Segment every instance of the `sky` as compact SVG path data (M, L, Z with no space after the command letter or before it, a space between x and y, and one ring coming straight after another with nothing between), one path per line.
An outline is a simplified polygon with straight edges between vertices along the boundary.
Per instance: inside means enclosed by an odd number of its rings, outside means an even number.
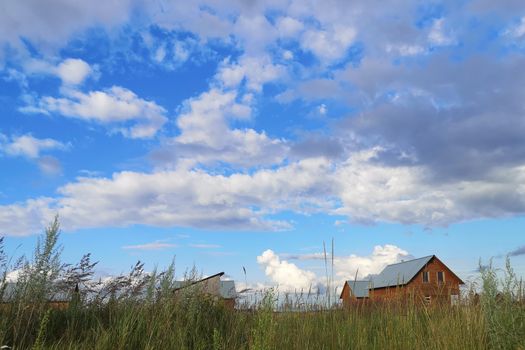
M74 263L86 252L99 262L97 273L103 277L125 272L140 259L149 270L166 267L174 258L178 277L194 266L205 276L222 271L241 285L255 288L273 286L289 291L324 287L326 276L323 250L330 252L334 246L334 283L378 273L389 263L435 254L465 281L476 282L480 263L501 266L508 255L519 277L525 274L525 5L521 0L402 1L270 0L141 1L0 0L0 236L5 236L6 252L12 256L30 255L38 236L58 213L62 227L63 260Z

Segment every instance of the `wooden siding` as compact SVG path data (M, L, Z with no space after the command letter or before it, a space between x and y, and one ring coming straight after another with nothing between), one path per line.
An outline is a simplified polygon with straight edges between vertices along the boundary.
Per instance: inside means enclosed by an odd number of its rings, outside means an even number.
M430 302L442 302L451 303L451 295L459 295L459 286L464 283L442 262L435 256L405 285L371 289L369 291L369 298L356 298L353 294L350 287L346 281L340 296L345 307L353 306L361 303L365 303L367 299L380 301L384 300L404 298L413 298L425 300L425 297L429 297ZM438 282L438 272L443 272L444 278L443 284ZM428 282L423 282L423 274L428 271Z
M352 291L348 284L348 282L345 282L343 289L340 296L340 299L342 299L343 305L345 307L355 306L356 304L363 303L367 298L358 298L354 296Z
M375 298L388 298L409 296L430 297L430 300L449 301L451 295L459 295L459 285L463 283L450 269L437 258L433 257L414 277L410 282L403 286L398 286L374 289L370 291L370 297ZM444 272L444 283L438 283L438 272ZM428 282L423 282L423 272L429 272L429 278Z
M344 283L343 289L341 293L340 299L342 299L344 307L345 306L349 306L352 302L351 298L352 299L354 299L356 298L352 296L350 292L350 289L347 282Z

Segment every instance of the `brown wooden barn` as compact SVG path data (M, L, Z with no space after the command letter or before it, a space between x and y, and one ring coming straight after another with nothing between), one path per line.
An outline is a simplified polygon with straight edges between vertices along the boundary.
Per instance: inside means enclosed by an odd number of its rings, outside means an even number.
M393 264L386 266L380 274L366 281L346 281L340 296L345 306L349 306L363 300L385 300L402 297L417 297L428 303L440 302L455 303L459 300L459 286L464 283L459 277L440 260L434 255Z
M234 309L237 295L234 281L228 280L221 280L221 278L224 274L224 271L216 274L197 281L176 281L175 286L174 293L178 294L178 293L187 288L195 288L198 292L211 297L218 301L224 302L225 306Z

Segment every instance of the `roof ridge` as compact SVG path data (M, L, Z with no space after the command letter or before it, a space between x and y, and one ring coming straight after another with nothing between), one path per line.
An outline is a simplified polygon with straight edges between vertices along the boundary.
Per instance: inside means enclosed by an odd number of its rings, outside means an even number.
M402 264L418 260L420 260L433 257L436 255L429 255L427 256L426 256L409 260L399 262L391 264L389 264L385 267L401 264Z
M372 280L346 280L346 282L352 283L359 282L369 282Z

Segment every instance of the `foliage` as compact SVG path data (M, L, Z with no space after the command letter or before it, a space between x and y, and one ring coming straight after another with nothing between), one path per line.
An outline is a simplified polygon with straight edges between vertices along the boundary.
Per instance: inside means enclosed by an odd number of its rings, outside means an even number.
M303 294L287 296L287 301L281 308L277 304L278 295L272 290L268 290L260 302L233 310L205 295L197 288L184 288L174 295L175 269L174 261L165 271L144 272L142 263L135 264L129 273L105 282L92 282L94 264L86 254L77 265L67 265L60 262L59 227L57 218L39 241L32 260L19 259L10 267L0 239L0 276L4 288L6 271L18 266L23 268L22 278L0 307L0 344L14 348L53 349L165 349L428 349L525 349L525 308L522 284L517 278L507 258L506 270L500 273L490 265L482 269L482 288L479 300L474 292L458 306L440 305L425 307L413 302L400 305L391 304L359 305L347 310L327 305L324 300L317 305L306 304ZM49 298L79 285L79 293L72 291L71 303L66 307L50 307ZM185 276L190 281L199 277L194 269Z

